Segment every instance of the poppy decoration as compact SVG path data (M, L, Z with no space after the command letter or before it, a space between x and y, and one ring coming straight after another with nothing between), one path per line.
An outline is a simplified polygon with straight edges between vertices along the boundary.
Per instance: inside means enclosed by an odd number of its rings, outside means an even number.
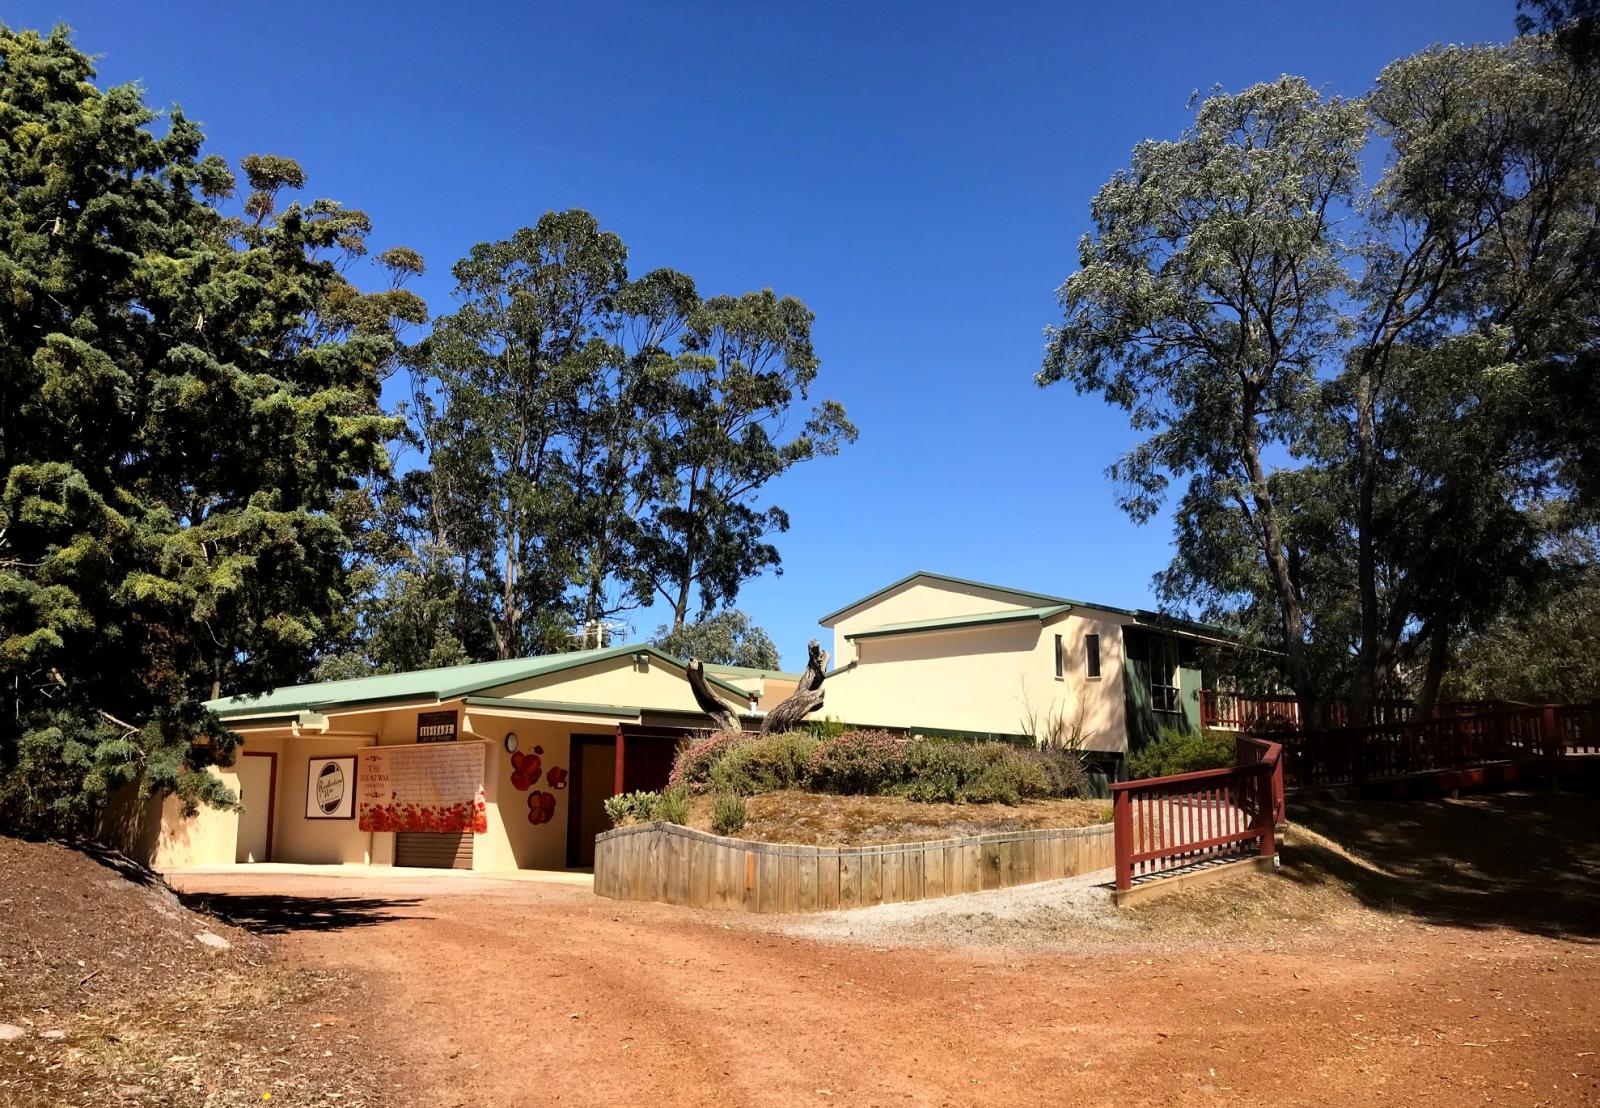
M546 777L548 785L554 790L563 790L567 787L568 771L561 767L551 767Z
M535 790L529 794L528 801L529 810L528 817L529 822L536 825L550 822L553 818L556 805L556 797L551 793L540 790Z
M542 769L542 747L535 746L532 752L525 753L520 751L512 753L511 760L513 771L511 777L513 786L520 791L526 791L540 780Z

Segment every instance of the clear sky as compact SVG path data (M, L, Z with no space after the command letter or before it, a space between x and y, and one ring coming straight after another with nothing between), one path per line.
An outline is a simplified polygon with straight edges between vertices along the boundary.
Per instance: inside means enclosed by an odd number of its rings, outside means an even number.
M1135 527L1116 510L1103 469L1133 441L1121 413L1061 385L1043 392L1033 384L1058 285L1072 271L1091 196L1143 137L1173 137L1185 126L1190 92L1300 74L1331 92L1360 95L1385 62L1432 43L1501 40L1511 36L1515 0L1211 0L1020 4L611 4L290 2L267 3L0 2L0 19L13 26L72 25L81 48L100 57L101 82L142 81L154 106L182 105L224 157L276 152L302 161L312 194L333 197L373 215L375 248L404 243L424 253L431 271L416 287L436 313L451 310L449 266L476 242L505 236L552 208L585 207L629 245L633 273L667 265L693 275L703 295L770 287L810 305L822 367L817 395L841 400L862 432L857 446L806 466L770 487L794 525L780 540L785 572L750 583L739 600L797 665L819 616L919 568L1126 606L1151 604L1150 576L1169 559L1169 521ZM630 616L640 637L658 621L647 611Z

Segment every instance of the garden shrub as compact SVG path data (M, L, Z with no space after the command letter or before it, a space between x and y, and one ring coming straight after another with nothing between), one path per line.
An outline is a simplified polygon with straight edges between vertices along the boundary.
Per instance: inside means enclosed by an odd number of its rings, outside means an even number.
M720 835L732 835L742 830L747 822L747 807L743 797L734 793L719 793L715 798L712 823L713 831Z
M681 788L670 788L662 793L641 790L609 797L604 802L604 809L613 826L621 826L627 823L644 823L658 820L684 825L688 824L688 792Z
M687 827L689 821L688 790L681 787L668 789L660 794L653 818L658 820Z
M878 795L891 792L906 779L908 741L889 732L862 730L819 741L810 755L808 776L810 787L817 791L849 795Z
M808 784L810 759L819 741L802 731L756 737L724 747L720 756L712 765L708 775L711 787L718 791L746 795L790 789L804 789Z
M730 749L750 740L750 736L740 732L716 732L708 736L681 744L676 752L669 778L669 787L687 789L695 793L707 792L711 787L710 773L713 767Z
M1050 795L1050 780L1036 751L1025 751L1002 743L984 743L976 746L979 756L979 773L964 787L962 799L974 803L998 803L1014 805L1028 799L1043 798Z
M1129 756L1129 772L1135 778L1157 777L1234 766L1236 758L1235 738L1231 733L1214 731L1186 732L1164 727L1157 737Z
M1037 749L1037 757L1050 782L1050 796L1088 798L1093 791L1082 752L1075 744L1047 741Z
M621 826L629 822L648 822L656 818L656 812L660 797L660 793L642 790L608 797L604 802L604 809L613 826Z

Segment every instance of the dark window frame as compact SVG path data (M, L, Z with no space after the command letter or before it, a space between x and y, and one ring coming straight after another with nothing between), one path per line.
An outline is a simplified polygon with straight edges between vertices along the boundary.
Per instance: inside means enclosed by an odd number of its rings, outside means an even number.
M1102 675L1102 670L1100 648L1100 634L1096 633L1085 634L1086 664L1085 674L1087 679L1100 679Z

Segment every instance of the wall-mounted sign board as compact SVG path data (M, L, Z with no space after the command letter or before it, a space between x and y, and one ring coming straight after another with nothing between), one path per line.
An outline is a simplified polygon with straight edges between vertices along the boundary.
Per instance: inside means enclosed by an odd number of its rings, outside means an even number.
M454 742L458 737L458 718L456 710L449 711L419 712L417 719L417 743Z
M478 741L432 745L373 746L358 751L360 785L357 796L358 827L364 831L454 833L461 832L483 833L487 830L484 792L485 744Z
M357 759L353 756L315 757L309 759L305 819L324 819L347 820L355 817L355 806Z

